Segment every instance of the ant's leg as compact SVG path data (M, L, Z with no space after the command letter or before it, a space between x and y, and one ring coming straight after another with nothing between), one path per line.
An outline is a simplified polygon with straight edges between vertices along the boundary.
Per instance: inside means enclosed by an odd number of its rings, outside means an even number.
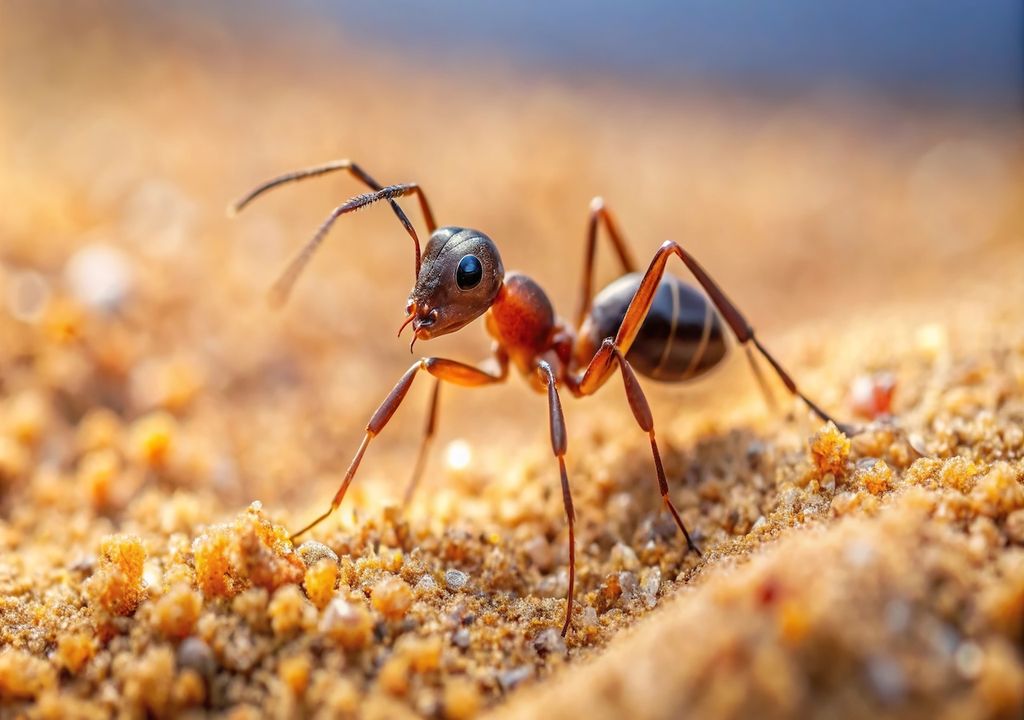
M622 375L627 399L634 416L641 428L649 434L660 489L663 499L687 542L688 547L701 556L701 552L693 541L669 496L667 480L655 436L653 418L646 398L631 366L625 358L625 352L620 349L612 338L606 338L584 370L567 378L567 383L571 391L578 397L592 394L601 387L614 370L617 361Z
M644 393L631 366L620 351L612 345L614 355L618 363L623 380L627 400L638 425L649 435L661 496L686 540L688 548L696 552L699 557L702 553L693 541L670 497L666 476L655 436L653 417Z
M340 504L358 468L362 458L371 440L382 431L407 394L418 372L423 369L440 380L463 386L478 386L503 382L507 377L507 362L501 365L499 373L494 374L480 368L456 361L441 358L431 357L418 360L402 377L373 415L366 427L366 433L334 497L328 510L290 537L292 541L308 531L328 517Z
M623 355L627 354L649 310L659 283L664 274L667 261L673 255L679 257L699 282L740 343L745 345L750 342L769 363L792 394L800 397L820 419L826 422L830 421L848 434L856 433L854 429L836 421L798 389L792 378L760 342L754 331L745 318L714 281L689 253L674 241L666 241L657 251L630 304L615 339L615 345Z
M375 191L381 190L383 186L373 178L358 164L348 159L341 159L284 174L271 179L259 185L229 207L229 214L238 213L259 196L281 185L327 174L337 171L346 171L356 179ZM436 224L428 202L421 190L418 197L425 221L431 234L436 228ZM412 224L394 200L389 202L396 215L408 229Z
M426 462L431 442L436 430L437 415L439 404L440 380L436 378L431 396L426 425L417 458L411 478L403 497L403 506L408 506L421 478ZM480 369L494 376L507 377L509 358L506 351L495 342L492 347L493 357L487 361L490 367L479 366Z
M574 531L575 515L571 493L568 481L564 458L567 448L567 439L563 414L557 389L555 376L549 363L542 360L537 363L537 371L547 388L549 411L550 434L553 453L557 459L559 466L564 507L567 518L569 541L569 580L566 604L565 618L561 634L564 638L569 628L572 618L575 572L575 540Z
M635 272L637 268L636 264L619 230L612 213L605 205L603 198L595 197L591 202L587 229L585 258L580 301L575 326L579 327L583 322L591 306L593 287L593 278L595 266L598 226L603 222L625 273Z
M403 496L403 506L408 506L422 476L432 439L435 432L441 380L435 379L430 401L426 425L411 478Z

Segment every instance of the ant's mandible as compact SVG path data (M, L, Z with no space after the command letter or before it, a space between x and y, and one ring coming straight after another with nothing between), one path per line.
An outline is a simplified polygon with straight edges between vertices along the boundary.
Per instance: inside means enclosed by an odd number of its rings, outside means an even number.
M537 391L547 393L552 449L559 467L569 538L569 582L562 636L566 634L572 619L575 569L574 509L565 464L567 440L558 386L578 397L592 395L619 369L627 401L640 428L649 435L660 494L691 550L700 554L671 498L655 434L653 417L636 373L663 382L683 382L706 372L723 358L727 350L722 329L723 320L746 352L759 383L766 389L751 346L768 362L791 393L801 398L823 422L833 419L799 390L792 378L761 343L747 320L697 261L674 240L661 244L645 273L640 273L609 210L599 197L591 202L581 296L574 325L558 318L543 288L524 274L505 271L496 244L481 231L453 226L438 227L424 192L416 182L382 186L353 161L341 160L276 177L258 186L230 208L237 213L258 196L283 184L337 171L346 171L373 190L337 206L272 287L271 300L283 303L297 278L338 217L385 200L413 240L415 251L415 279L399 334L411 323L414 342L455 332L485 313L486 329L494 341L491 361L477 366L439 357L422 357L404 374L369 420L363 439L328 510L293 535L293 539L315 527L340 505L371 440L383 430L422 370L435 377L425 432L405 500L409 500L422 472L426 453L435 428L441 380L463 386L481 386L503 382L513 364ZM625 274L592 297L597 231L603 223ZM422 255L417 231L396 200L415 194L431 237ZM698 282L706 295L664 271L671 256L679 257Z

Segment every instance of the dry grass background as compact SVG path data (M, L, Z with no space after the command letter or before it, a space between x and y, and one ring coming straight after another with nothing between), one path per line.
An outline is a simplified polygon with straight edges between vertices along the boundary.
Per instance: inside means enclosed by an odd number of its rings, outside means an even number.
M544 285L564 314L575 307L588 202L599 193L615 209L639 258L669 237L681 241L713 272L812 396L843 417L851 413L846 396L852 378L865 370L907 367L895 409L914 418L927 394L915 353L938 333L958 357L1006 343L1019 323L1023 235L1020 118L992 118L927 108L896 108L827 92L788 100L752 100L711 90L678 96L654 89L625 88L594 78L529 77L491 64L444 73L416 67L323 27L229 27L152 9L127 13L117 4L14 4L5 9L0 34L0 283L11 313L29 273L40 273L53 310L70 297L66 269L76 250L96 244L114 245L129 261L136 293L116 321L87 316L90 359L46 348L46 326L6 317L0 327L3 393L8 399L42 391L72 426L94 405L112 406L127 422L159 407L171 408L192 443L189 468L164 490L195 490L207 517L224 519L258 497L276 520L294 526L328 498L373 409L411 360L395 334L411 282L412 252L388 212L371 211L340 224L283 313L268 311L262 295L289 257L335 203L361 190L343 177L286 189L229 223L223 206L255 182L278 172L340 156L356 158L384 182L416 180L426 189L441 222L479 227L499 242L507 267L526 270ZM418 503L410 517L438 530L459 522L493 524L492 509L464 498L488 482L509 488L547 470L543 402L514 378L508 387L478 392L452 390L442 400L441 437L427 481L432 501ZM796 446L814 430L800 407L788 423L767 413L738 355L722 370L688 388L651 387L655 415L678 463L685 463L700 439L726 436L731 427L769 429L781 446ZM644 445L615 391L568 406L571 472L588 479L637 463ZM427 390L418 387L369 455L348 503L371 514L398 496L415 451ZM17 552L35 508L13 484L2 501L9 549ZM481 327L416 349L470 359L487 352ZM444 444L457 436L470 440L476 463L469 479L441 470ZM80 537L86 546L104 532L132 528L132 512L111 511ZM62 462L58 431L37 461Z

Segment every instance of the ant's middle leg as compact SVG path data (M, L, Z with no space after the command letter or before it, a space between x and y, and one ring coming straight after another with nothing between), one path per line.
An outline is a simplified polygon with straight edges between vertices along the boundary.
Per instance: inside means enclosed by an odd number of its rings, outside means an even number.
M701 556L701 552L692 539L669 495L668 484L655 435L653 417L648 403L637 378L623 351L617 345L614 339L606 338L585 369L574 375L569 375L567 382L570 389L576 396L580 397L592 394L601 387L618 365L623 379L627 400L638 424L649 436L661 494L666 505L687 542L688 547Z
M427 357L417 361L402 377L375 412L367 425L364 437L352 460L328 510L290 537L293 541L317 525L331 515L341 503L357 471L363 456L371 440L383 430L407 394L420 370L424 370L439 380L463 386L473 387L503 382L507 377L508 366L507 359L498 356L499 369L496 373L457 361L434 357Z
M678 511L671 500L667 481L655 434L653 416L641 386L630 364L619 349L611 345L613 355L618 363L623 381L626 396L632 412L638 424L649 436L660 492L664 502L687 542L688 548L693 550L699 556L703 555L692 539Z
M591 202L587 230L583 277L581 285L581 293L575 325L578 327L582 324L590 309L593 297L593 285L596 257L597 236L599 225L603 224L616 252L624 273L636 272L637 266L612 214L601 197L595 197Z

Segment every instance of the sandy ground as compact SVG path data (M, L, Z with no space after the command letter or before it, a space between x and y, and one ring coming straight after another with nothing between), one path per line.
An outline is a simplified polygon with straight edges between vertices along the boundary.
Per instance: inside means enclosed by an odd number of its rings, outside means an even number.
M489 712L518 716L743 717L1019 717L1024 709L1024 229L1017 121L873 107L823 94L795 102L753 102L709 94L682 98L591 83L582 88L482 67L453 78L410 71L394 59L356 54L328 34L258 34L236 44L216 28L174 18L117 21L39 6L0 26L0 411L0 716L466 716ZM766 408L739 352L708 377L681 389L648 383L674 499L706 552L689 556L659 504L646 438L634 426L615 382L591 401L568 403L569 469L579 517L578 606L570 636L558 637L566 580L564 515L546 439L545 402L514 377L506 388L444 393L439 436L421 493L407 510L397 506L414 458L428 391L419 386L371 450L343 509L297 550L286 537L329 499L372 411L411 360L396 331L413 274L409 242L387 212L369 213L339 227L283 312L268 311L263 295L277 272L330 208L360 189L341 177L289 190L228 222L223 206L258 180L289 168L348 154L386 181L421 181L442 221L481 227L499 242L507 266L530 271L566 314L575 306L587 204L599 193L615 208L640 258L669 236L686 243L728 290L804 389L837 416L866 424L867 432L847 439L816 422L777 385L778 411ZM487 350L480 326L416 349L473 360ZM863 394L892 381L891 407ZM460 112L438 118L439 102Z

